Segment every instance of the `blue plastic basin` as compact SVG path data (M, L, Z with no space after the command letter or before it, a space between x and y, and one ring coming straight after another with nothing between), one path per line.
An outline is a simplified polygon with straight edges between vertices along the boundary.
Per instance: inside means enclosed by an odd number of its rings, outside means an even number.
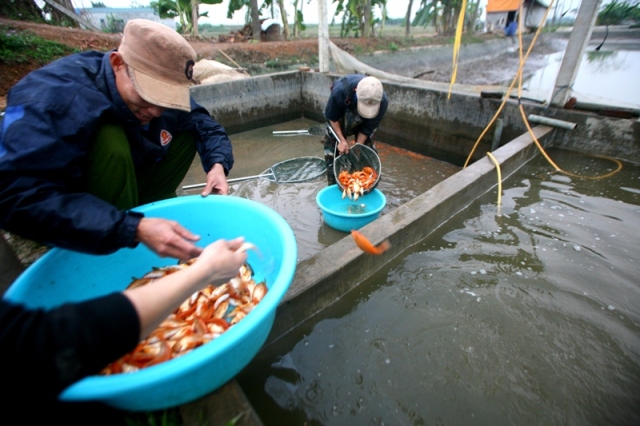
M149 217L159 217L176 220L188 229L202 237L198 244L202 247L218 239L230 239L240 236L259 247L260 255L250 250L248 262L254 268L256 281L266 280L269 291L259 305L243 319L218 338L181 357L132 373L107 376L93 376L80 380L63 391L59 399L67 401L81 401L96 400L118 408L135 411L159 410L189 402L217 389L231 379L251 361L265 341L274 322L276 309L286 292L293 278L297 261L297 247L293 232L285 220L275 211L254 201L232 196L211 196L204 198L196 195L176 198L142 206L136 209ZM15 282L5 294L6 299L33 307L51 308L69 301L79 301L121 290L127 287L133 277L139 277L155 266L164 266L177 263L175 259L160 258L143 245L133 249L123 249L111 255L93 256L60 249L53 249L27 269Z
M324 222L329 226L339 231L348 232L359 229L379 217L380 213L386 204L386 198L382 192L376 189L360 197L355 201L346 197L342 198L342 192L337 185L332 185L323 189L317 194L316 199L317 204L322 212Z

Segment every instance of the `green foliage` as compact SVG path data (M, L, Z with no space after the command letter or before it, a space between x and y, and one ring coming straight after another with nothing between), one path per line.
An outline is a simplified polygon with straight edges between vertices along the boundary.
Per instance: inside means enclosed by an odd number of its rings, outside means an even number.
M45 22L43 11L38 7L34 1L0 0L0 17L16 20L39 22Z
M162 19L172 19L178 17L179 21L178 27L182 33L193 33L192 5L190 0L158 0L150 2L150 6ZM204 4L213 5L222 3L223 0L199 0L199 4ZM208 17L208 12L199 13L198 17Z
M127 414L125 421L127 426L177 426L182 424L181 418L178 409L172 409L162 410L151 412L131 413Z
M365 12L365 0L332 0L336 5L336 9L334 18L343 12L341 32L341 37L347 37L352 32L357 38L361 35L365 37L369 37L369 34L363 34L364 30ZM388 0L371 0L371 10L373 14L374 8L378 7L383 11ZM372 22L371 29L376 23L380 24L379 20Z
M246 6L248 10L249 8L250 10L250 1L248 0L229 0L229 2L227 12L227 17L228 19L232 19L235 12L240 10L241 9ZM250 17L250 12L246 14Z
M303 14L300 10L296 10L296 25L298 25L299 30L302 31L306 30L307 27L306 26L304 23L304 18Z
M106 7L104 3L102 2L91 2L91 8L104 8Z
M39 37L27 32L18 33L9 30L4 26L0 26L0 62L8 65L31 61L35 61L42 65L46 64L67 55L78 52L79 50L51 41Z
M636 23L640 23L640 2L637 0L625 0L620 2L616 0L614 0L603 8L599 13L597 19L597 25L619 25L626 21L633 21Z
M120 19L113 15L114 14L110 14L106 16L107 20L107 24L104 30L107 32L112 33L119 33L123 31L125 23L123 19Z
M399 48L399 47L396 43L392 42L389 45L389 50L394 51L394 52L398 50Z
M245 413L240 413L240 414L230 420L225 426L235 426L240 419L244 414Z

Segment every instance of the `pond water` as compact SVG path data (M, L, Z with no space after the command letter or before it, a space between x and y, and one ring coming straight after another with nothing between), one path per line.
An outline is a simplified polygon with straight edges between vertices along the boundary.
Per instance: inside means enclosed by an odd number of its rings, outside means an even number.
M335 230L324 224L321 212L316 203L316 194L327 186L326 173L315 180L290 184L280 184L261 178L230 184L230 195L251 199L272 208L285 218L294 232L298 246L298 260L303 260L345 237L346 233ZM306 156L324 157L321 136L274 136L273 131L302 130L319 124L306 118L235 134L230 136L234 150L235 164L228 179L257 175L280 161ZM391 146L378 141L376 145L382 164L382 176L377 189L384 193L388 202L381 215L409 201L460 170L458 166ZM198 156L181 186L201 183L205 177ZM197 194L199 190L195 189L182 192L189 195Z
M331 425L520 424L563 425L640 424L640 301L638 233L640 222L640 165L626 163L611 178L596 180L577 178L555 173L540 155L503 183L502 202L498 209L496 190L485 194L419 244L410 248L386 267L326 309L263 350L237 379L265 425ZM559 167L581 176L600 176L616 169L616 162L560 150L548 151Z
M637 80L640 75L640 51L616 50L604 50L596 51L592 48L586 52L581 62L572 90L572 95L582 102L595 103L624 107L640 107L640 84L637 84ZM535 92L540 91L548 94L546 99L551 100L556 78L562 62L564 51L547 55L546 63L523 82L523 87Z

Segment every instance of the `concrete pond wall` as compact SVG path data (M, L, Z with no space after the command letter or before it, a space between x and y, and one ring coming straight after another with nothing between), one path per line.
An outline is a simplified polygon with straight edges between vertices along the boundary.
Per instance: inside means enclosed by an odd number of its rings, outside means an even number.
M389 108L377 134L378 140L458 165L464 164L478 137L491 121L503 101L497 99L485 99L474 93L467 94L453 93L448 100L446 92L427 89L421 86L382 82L390 100ZM193 87L192 93L197 102L205 106L230 134L304 117L324 123L323 113L331 85L340 75L292 71L210 85ZM531 114L575 123L576 127L572 131L555 128L546 143L580 152L604 155L640 162L640 122L636 119L620 119L603 116L590 112L552 108L522 100L523 109L527 117ZM520 112L517 99L509 99L499 116L503 124L499 144L503 145L527 131ZM490 151L494 137L495 124L486 134L475 151L472 162L482 158Z
M375 245L388 238L392 248L379 257L367 256L356 247L348 236L310 258L299 263L291 287L278 309L275 322L265 345L275 344L280 337L354 288L408 248L420 242L452 216L466 207L479 196L497 187L497 170L486 154L490 150L499 164L504 180L540 152L523 121L518 100L510 99L499 115L503 125L498 148L491 150L495 131L491 127L477 147L467 167L421 195L367 225L362 230ZM481 133L492 120L501 104L501 100L481 98L478 94L453 94L447 100L447 94L417 86L383 82L391 103L377 135L378 139L393 145L459 165L463 165ZM339 75L299 72L287 72L208 86L193 87L193 96L232 133L243 131L304 117L321 122L325 121L322 114L332 83ZM614 157L636 163L640 162L640 120L605 117L595 113L551 108L522 101L525 116L532 114L576 124L574 130L531 124L536 139L545 147L554 146L588 154ZM180 408L186 423L204 415L221 420L247 412L244 425L260 425L261 421L251 407L235 379L212 394Z

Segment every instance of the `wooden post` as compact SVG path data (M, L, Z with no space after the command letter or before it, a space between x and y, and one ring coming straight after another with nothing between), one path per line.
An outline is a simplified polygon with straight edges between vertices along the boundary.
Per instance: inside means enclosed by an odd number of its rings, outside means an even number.
M318 31L319 53L319 72L325 73L329 72L329 62L330 58L329 47L329 36L327 11L327 0L318 0L318 12L319 20Z

